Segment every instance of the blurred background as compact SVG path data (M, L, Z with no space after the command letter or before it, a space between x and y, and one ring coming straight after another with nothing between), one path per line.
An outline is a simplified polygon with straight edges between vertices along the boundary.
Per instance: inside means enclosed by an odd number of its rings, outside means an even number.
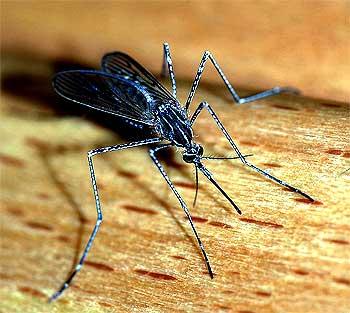
M63 61L83 63L90 66L98 66L100 59L104 53L119 50L130 54L155 73L159 73L162 53L162 43L166 41L171 45L177 77L193 78L201 56L204 50L210 50L214 55L233 84L240 87L259 90L278 85L288 85L297 87L310 97L345 101L349 101L350 65L349 25L350 1L241 1L1 1L1 47L2 59L9 56L15 56L29 66L37 62L33 70L39 66L38 62L49 63ZM214 71L207 70L206 81L219 81Z

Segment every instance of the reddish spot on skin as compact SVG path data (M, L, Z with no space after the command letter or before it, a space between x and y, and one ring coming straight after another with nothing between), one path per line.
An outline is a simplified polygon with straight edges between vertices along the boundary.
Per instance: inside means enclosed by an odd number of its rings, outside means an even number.
M337 244L346 245L350 244L348 241L339 239L324 239L325 241Z
M40 199L45 199L46 200L50 198L50 196L48 194L44 193L39 193L38 196Z
M121 207L127 210L139 213L150 214L148 215L153 215L157 214L157 212L151 209L144 208L135 206L133 205L125 204L121 206Z
M240 220L244 222L256 224L256 225L269 227L276 228L282 228L285 226L278 224L269 222L259 221L253 219L245 218L240 218Z
M295 111L299 111L299 109L297 108L287 106L283 105L282 105L277 104L273 105L273 107L286 110Z
M29 295L41 298L46 298L46 295L40 291L30 287L22 286L17 288L19 289L18 290L22 292L22 293L29 294Z
M44 224L36 222L32 222L28 221L30 222L26 222L26 225L32 228L37 229L49 231L52 231L53 229L53 227L49 225Z
M258 144L252 142L246 141L240 141L240 144L250 146L258 146ZM232 151L232 149L229 150Z
M139 269L136 269L135 272L142 275L161 280L175 280L177 279L173 276L165 274L153 272L148 271Z
M333 281L337 283L342 284L349 286L350 286L350 280L343 278L334 278Z
M11 207L6 210L11 214L15 216L23 216L23 211L19 208L13 207Z
M210 225L223 228L232 228L232 226L221 222L216 221L212 221L208 223L210 224L208 225Z
M6 279L10 279L13 278L9 275L5 273L0 273L0 279L4 280Z
M344 152L342 150L338 149L331 149L324 151L329 154L336 155L340 155Z
M195 185L194 187L193 183L184 182L176 181L172 183L174 184L174 185L178 187L181 187L191 189L195 189Z
M125 177L126 178L134 179L138 177L138 175L134 173L128 171L120 170L116 172L121 176Z
M338 104L326 103L321 103L322 106L332 108L338 108L342 106Z
M57 144L54 148L55 152L58 154L62 154L68 150L67 147L61 144ZM51 149L53 148L51 147L50 147Z
M186 258L182 256L175 255L171 257L175 258L174 259L184 260L188 260Z
M114 271L114 268L111 267L107 265L101 263L90 261L85 261L85 263L83 263L91 267L102 270L107 271Z
M294 272L294 273L298 275L304 276L309 275L309 272L308 272L304 270L298 269L292 271Z
M27 139L26 137L26 142L29 146L33 147L42 151L48 151L50 146L49 143L46 142L36 138L32 137L28 137Z
M195 216L192 216L192 220L197 223L205 223L209 220L208 219Z
M274 163L263 163L264 166L278 168L283 167L281 165Z
M0 162L6 165L17 167L24 167L25 165L24 161L20 159L16 158L15 157L0 153Z
M258 291L257 290L256 295L264 297L270 297L271 295L271 293L263 291Z
M79 151L83 150L84 146L80 145L76 143L76 144L73 143L68 145L59 144L52 147L53 152L57 153L58 154L62 154L68 151Z
M231 307L223 305L216 305L217 308L223 310L231 310Z
M234 291L230 290L225 290L221 292L224 294L229 294L230 295L236 293Z
M104 302L98 302L98 304L104 307L112 307L112 305Z
M58 240L67 243L65 242L70 242L70 238L66 236L62 235L61 235L57 237Z
M342 156L346 158L350 158L350 152L345 152L345 154L344 152Z
M297 199L293 199L297 202L306 203L304 204L319 205L323 205L323 203L319 201L315 200L316 201L312 201L308 199L303 198L299 198Z
M85 293L88 294L96 294L95 292L90 290L84 289L79 286L72 284L74 285L70 285L70 288L74 289L81 290Z

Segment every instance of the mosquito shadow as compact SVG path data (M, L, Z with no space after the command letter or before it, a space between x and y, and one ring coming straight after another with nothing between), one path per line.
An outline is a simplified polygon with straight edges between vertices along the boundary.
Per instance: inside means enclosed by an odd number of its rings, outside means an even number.
M144 191L151 196L153 200L157 203L163 208L165 208L168 213L173 219L185 235L188 240L196 247L196 250L199 256L204 260L201 252L198 246L198 244L194 237L189 232L180 221L173 211L173 207L165 200L156 193L146 184L141 182L137 179L130 179L130 180L135 186L135 187L140 189ZM112 169L113 167L113 172L118 172L118 169L114 162L109 158L108 157L104 159L109 163L109 164ZM179 205L179 209L181 209L182 211L182 209ZM165 187L167 187L166 184Z
M85 225L88 221L84 215L80 206L75 200L73 195L67 188L63 182L61 182L56 173L54 168L50 162L50 156L52 153L57 154L57 152L37 148L37 152L40 159L43 164L47 170L50 178L53 183L70 206L74 211L79 221L79 227L77 233L77 239L75 243L75 252L70 271L71 272L73 271L80 258L80 254L79 252L82 246L83 242L82 242L84 231Z

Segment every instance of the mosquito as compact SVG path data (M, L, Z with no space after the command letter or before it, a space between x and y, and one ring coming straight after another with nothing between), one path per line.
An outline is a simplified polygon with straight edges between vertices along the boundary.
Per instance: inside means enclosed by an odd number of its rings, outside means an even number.
M228 80L212 54L208 51L204 52L185 104L182 106L176 97L177 93L176 81L169 44L163 43L163 55L162 76L169 76L172 92L168 91L152 74L136 61L125 53L117 52L106 54L102 59L102 70L72 70L57 73L53 79L53 88L62 97L88 107L121 117L130 125L140 128L146 127L150 129L152 136L147 139L90 150L87 154L88 162L97 214L95 225L78 264L58 291L51 296L50 301L57 299L69 286L76 275L82 267L102 222L102 211L93 163L93 157L100 154L154 144L149 149L149 154L156 167L179 202L188 220L204 259L209 275L213 279L213 272L206 251L194 224L188 207L184 200L173 184L157 156L160 150L176 147L181 148L183 161L194 165L198 190L198 172L202 173L228 201L240 215L242 211L215 179L213 175L201 161L205 159L219 159L214 157L205 157L203 147L194 141L194 136L192 127L203 110L207 110L219 129L243 164L267 178L314 202L309 195L268 173L248 161L230 135L209 103L204 101L200 103L192 115L189 114L189 108L199 84L207 61L211 62L231 94L235 103L242 104L286 92L293 92L295 89L278 87L246 97L240 97Z

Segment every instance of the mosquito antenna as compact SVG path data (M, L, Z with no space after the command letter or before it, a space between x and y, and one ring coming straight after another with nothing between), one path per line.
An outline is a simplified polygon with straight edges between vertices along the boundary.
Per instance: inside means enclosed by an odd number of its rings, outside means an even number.
M195 177L196 187L194 199L193 203L193 207L195 207L197 199L199 186L198 173L198 169L196 164L194 164L195 166Z
M208 169L206 169L202 163L197 163L199 169L213 184L222 194L226 199L230 202L237 212L237 213L241 215L242 213L240 209L228 195L220 186L215 180L212 176L212 175Z
M223 160L236 159L240 159L240 157L239 156L235 157L214 157L208 156L205 156L201 157L201 159L208 160ZM244 157L249 157L254 155L252 154L246 154L248 155L244 155Z

